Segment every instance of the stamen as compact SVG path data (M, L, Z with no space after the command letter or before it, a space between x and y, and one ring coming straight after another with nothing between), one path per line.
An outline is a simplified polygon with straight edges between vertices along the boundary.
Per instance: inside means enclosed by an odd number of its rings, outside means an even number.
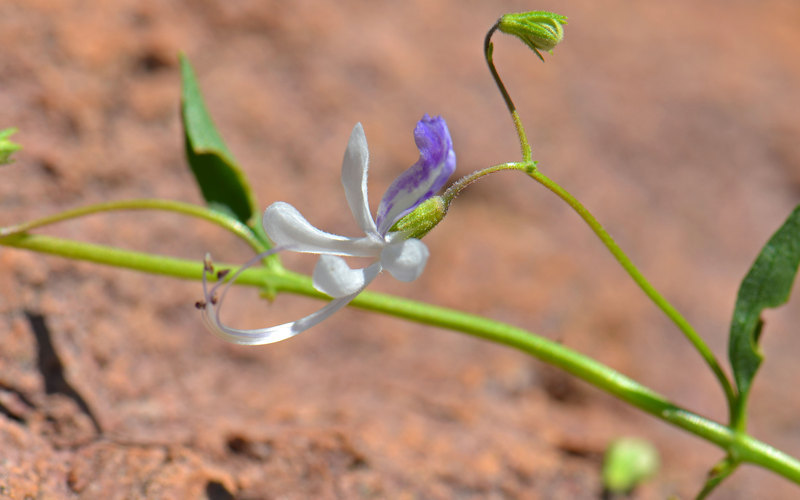
M203 306L197 308L204 311L203 318L209 328L215 331L225 330L227 328L221 323L220 316L220 311L221 305L229 288L236 280L241 273L267 257L287 249L287 247L274 247L259 254L252 258L239 268L228 280L224 280L230 273L231 269L223 269L216 273L217 282L209 291L207 274L214 270L210 254L206 254L204 261L204 267L202 279L204 296L204 300L197 303ZM217 292L221 287L221 292Z

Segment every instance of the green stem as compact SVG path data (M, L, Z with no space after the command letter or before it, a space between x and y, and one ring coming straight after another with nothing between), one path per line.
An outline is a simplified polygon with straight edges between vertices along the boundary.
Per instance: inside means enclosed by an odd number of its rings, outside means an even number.
M568 203L587 223L622 266L651 299L680 329L695 347L711 368L725 392L730 416L735 415L734 411L737 406L737 398L732 385L711 350L687 320L662 296L649 283L602 226L582 204L558 184L536 169L534 162L500 164L480 170L461 178L448 188L443 196L447 207L462 190L482 177L502 170L521 170L546 187ZM736 422L733 417L730 422Z
M446 207L449 207L450 203L468 186L474 183L482 177L496 172L508 170L517 170L528 171L528 164L524 163L503 163L475 171L459 179L451 185L448 188L442 195Z
M753 463L773 471L800 485L800 461L749 436L672 404L659 394L614 370L569 348L516 327L474 315L388 295L365 291L351 303L355 307L468 334L513 347L560 368L658 418L715 444L740 461ZM198 280L202 278L203 262L159 256L40 235L15 234L0 238L0 245L30 250L155 274ZM278 271L264 267L246 269L240 276L236 283L262 288L268 285L276 290L319 298L323 297L312 285L309 277L288 271Z
M514 122L523 152L522 170L567 202L585 221L639 286L651 299L679 328L698 351L712 370L724 390L727 402L730 422L734 422L738 419L736 413L737 395L730 381L711 350L691 325L674 307L655 290L633 264L611 237L586 208L581 205L572 195L537 170L531 156L531 150L527 137L513 101L497 71L493 61L493 45L490 38L499 27L500 19L487 32L484 42L484 54L491 73L501 93ZM454 189L449 189L445 196L449 203L464 187L485 173L478 171L465 182Z
M544 186L568 204L587 224L636 283L645 293L667 316L681 331L700 354L711 369L724 390L731 418L736 402L736 395L729 379L720 365L714 354L702 338L685 318L650 284L610 235L594 217L579 201L563 188L538 170L530 170L528 175Z
M714 466L708 474L708 478L702 489L695 498L695 500L703 500L737 469L740 462L736 461L729 455L724 458Z
M493 45L491 41L492 36L499 26L499 21L488 31L484 41L484 54L491 73L503 97L505 103L511 115L520 143L524 162L530 162L532 157L531 148L524 130L523 125L515 106L504 84L497 71L493 61Z
M250 227L222 213L201 206L172 200L154 199L135 199L101 203L73 209L31 221L6 227L0 228L0 238L25 232L60 222L81 217L87 215L113 211L128 210L157 210L174 212L206 220L215 224L227 230L245 242L258 253L266 250L266 246ZM281 268L276 255L266 259L268 267Z

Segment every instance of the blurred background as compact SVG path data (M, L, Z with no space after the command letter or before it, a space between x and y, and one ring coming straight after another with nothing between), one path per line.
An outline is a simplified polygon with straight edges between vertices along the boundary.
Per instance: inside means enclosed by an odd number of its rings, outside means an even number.
M338 180L342 155L353 124L363 123L371 151L370 192L374 208L390 181L418 158L411 131L424 112L447 119L458 157L457 175L520 157L514 129L482 57L483 36L503 12L551 9L570 18L564 41L543 64L518 39L495 35L495 61L519 109L541 169L590 208L655 286L691 321L722 360L737 286L765 241L800 200L800 4L791 0L632 2L620 1L355 1L4 0L0 7L0 128L16 125L22 150L0 176L0 226L95 202L150 197L202 202L182 155L177 54L182 50L191 59L215 122L250 179L262 206L281 199L293 204L314 224L338 234L357 234ZM710 466L723 456L720 451L520 353L473 338L350 309L288 342L253 348L228 345L207 333L193 305L201 296L201 285L1 248L0 270L0 496L56 498L598 498L602 452L613 438L627 435L649 438L663 456L659 476L635 492L635 498L689 497L698 491ZM647 300L575 214L549 192L517 173L499 173L471 187L455 201L446 220L425 238L432 254L423 277L408 285L382 276L372 288L496 318L533 331L590 355L700 414L724 421L724 399L710 372L674 326ZM244 262L250 250L217 227L162 213L116 213L60 224L44 233L174 256ZM756 437L800 456L798 298L767 316L762 342L766 358L751 395L750 429ZM271 305L242 289L226 305L227 321L240 326L261 326L309 312L319 304L284 295ZM799 488L757 468L744 466L722 487L714 498L794 498ZM309 270L313 260L286 257L288 265Z

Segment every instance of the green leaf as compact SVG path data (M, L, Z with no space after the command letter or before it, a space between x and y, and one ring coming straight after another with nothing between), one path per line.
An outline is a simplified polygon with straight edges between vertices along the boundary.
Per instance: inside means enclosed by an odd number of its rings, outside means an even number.
M767 308L775 308L787 302L800 262L800 206L798 206L766 244L742 282L738 294L731 325L729 341L729 355L740 397L739 419L743 419L744 405L754 376L762 361L763 357L758 344L763 325L762 311Z
M17 128L7 128L9 129L0 130L0 165L12 163L11 154L21 149L21 146L7 139L12 135L17 132Z
M188 60L181 54L180 59L182 79L182 118L186 153L188 162L209 207L233 217L253 228L258 226L259 209L251 189L244 175L216 129L206 107L193 70Z

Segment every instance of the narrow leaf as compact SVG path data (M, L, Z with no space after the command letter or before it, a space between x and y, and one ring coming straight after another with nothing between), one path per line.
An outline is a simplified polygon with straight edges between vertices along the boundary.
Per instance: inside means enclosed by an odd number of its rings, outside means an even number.
M11 158L12 153L21 149L21 146L7 139L18 130L15 128L7 128L9 129L0 130L0 165L8 164L14 162Z
M800 262L800 207L799 205L766 244L742 282L739 290L731 325L729 341L729 355L736 383L742 400L746 400L753 378L763 359L758 343L763 326L762 311L767 308L775 308L787 302Z
M204 103L193 69L187 59L181 54L180 59L182 79L182 118L186 153L188 162L201 190L203 196L210 208L227 214L252 227L257 226L258 207L248 182L216 129Z

